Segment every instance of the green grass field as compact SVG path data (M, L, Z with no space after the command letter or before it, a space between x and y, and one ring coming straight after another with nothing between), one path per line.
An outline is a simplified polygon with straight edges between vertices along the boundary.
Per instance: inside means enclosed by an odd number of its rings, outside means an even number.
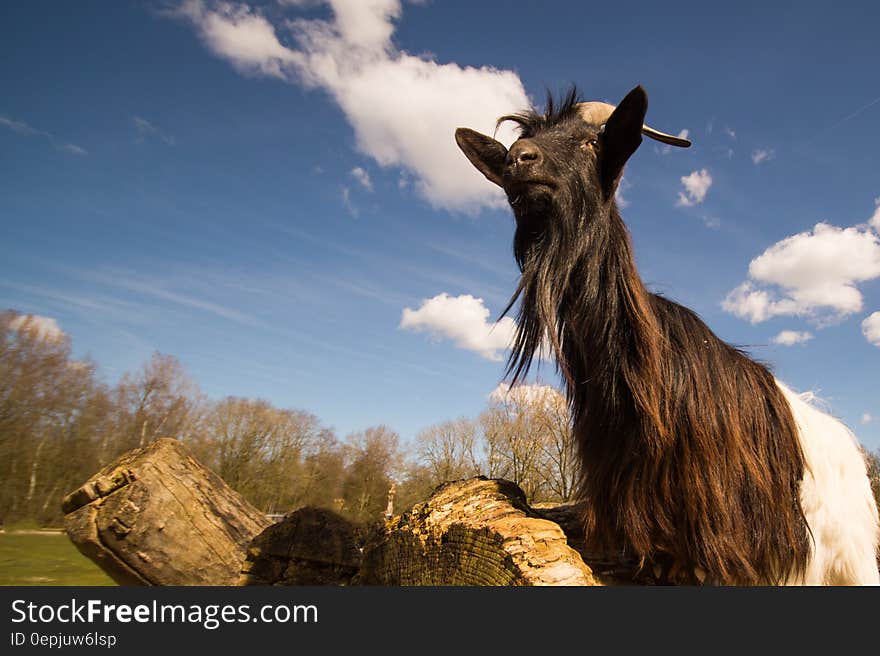
M63 532L45 532L27 531L19 532L0 533L0 585L89 586L111 586L116 584L92 562L80 553Z

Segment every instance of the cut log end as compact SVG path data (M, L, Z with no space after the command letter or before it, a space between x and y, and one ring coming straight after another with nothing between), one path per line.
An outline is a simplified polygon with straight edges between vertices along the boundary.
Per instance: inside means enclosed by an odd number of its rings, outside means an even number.
M247 546L254 536L270 524L266 517L242 498L215 474L198 463L182 443L172 439L160 439L146 447L128 453L101 471L63 500L66 533L81 552L92 559L120 584L187 585L231 585L237 582Z
M427 502L419 504L391 525L381 539L367 550L356 582L369 585L600 585L599 581L577 552L568 545L566 536L558 525L541 517L529 508L520 489L509 481L476 478L441 485Z

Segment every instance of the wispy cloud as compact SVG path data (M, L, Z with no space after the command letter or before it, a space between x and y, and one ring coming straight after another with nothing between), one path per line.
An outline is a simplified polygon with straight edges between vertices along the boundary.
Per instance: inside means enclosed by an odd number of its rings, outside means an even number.
M76 155L87 155L88 153L85 149L74 144L70 143L65 143L58 146L58 149Z
M714 230L720 229L721 225L721 221L718 217L706 215L702 215L701 219L704 225L708 228Z
M144 141L146 137L154 137L169 145L175 145L175 138L147 120L136 115L131 118L138 134L137 140L139 143Z
M352 169L350 173L359 184L366 190L370 192L374 190L371 178L368 172L359 166Z
M866 425L870 423L875 420L875 416L874 418L870 413L863 413L860 419L860 423L863 425Z
M713 180L707 169L702 169L693 172L686 176L681 177L681 182L684 188L684 192L679 192L676 204L678 206L690 207L700 204L704 201Z
M629 200L625 198L623 194L632 187L632 183L625 177L622 177L615 193L615 200L618 206L622 209L629 206ZM685 136L688 130L684 130Z
M84 294L74 292L68 289L60 289L52 288L4 279L0 279L0 287L10 289L26 298L38 298L48 300L54 305L58 305L84 313L114 313L118 316L129 316L144 309L117 299L94 293Z
M444 255L478 267L508 281L514 281L517 274L514 265L506 267L493 264L487 260L485 254L466 253L461 247L454 248L433 243L430 245L431 249Z
M427 55L413 55L399 49L391 42L396 22L403 12L401 0L334 0L331 4L332 20L304 19L270 21L261 9L242 4L201 0L184 0L175 14L191 23L208 49L244 75L266 76L327 91L343 111L354 130L357 148L384 167L397 166L412 174L417 191L434 206L470 213L484 207L504 207L505 199L501 191L485 181L459 152L453 139L437 137L452 134L456 127L466 126L492 134L498 117L530 105L522 83L516 72L483 66L479 68L435 61ZM513 126L502 126L497 138L508 143L514 139ZM286 45L291 39L298 47Z
M775 150L768 148L760 148L755 150L754 150L751 156L753 163L757 165L770 160L775 157Z
M111 273L105 272L83 272L81 276L104 285L148 297L164 301L186 308L205 312L239 324L251 327L265 327L264 323L253 316L207 299L172 289L170 284L165 281L151 279L137 274L115 271Z
M390 292L386 289L367 283L354 282L350 279L329 277L323 276L325 282L329 283L350 294L395 307L400 307L401 301L405 302L403 295Z
M340 194L343 206L353 218L358 218L360 213L359 209L353 202L351 198L351 189L347 186L343 186L341 189Z
M19 134L26 136L37 134L41 133L22 121L16 121L1 115L0 116L0 124L9 129Z
M856 117L868 109L879 103L880 103L880 95L839 120L821 132L823 134L839 127L843 124Z
M76 155L87 155L88 151L86 149L71 143L58 140L49 132L35 128L25 122L16 120L0 115L0 125L22 136L43 136L55 150Z
M502 286L491 284L481 275L473 276L459 270L451 270L447 267L434 268L419 264L401 262L399 266L399 272L412 278L418 278L430 282L433 287L453 290L459 293L473 293L473 290L478 290L478 296L488 302L493 306L502 306L506 305L515 286L513 282L508 285Z

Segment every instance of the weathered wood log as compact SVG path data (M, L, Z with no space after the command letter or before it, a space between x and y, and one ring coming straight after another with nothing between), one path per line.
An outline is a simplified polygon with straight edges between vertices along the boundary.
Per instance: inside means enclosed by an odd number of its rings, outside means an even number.
M521 489L510 481L475 478L443 484L424 502L386 522L367 527L356 525L328 510L302 508L273 524L214 474L200 465L178 441L165 439L121 457L64 500L65 528L76 546L121 584L192 585L591 585L634 582L631 563L603 563L584 554L579 508L571 505L545 509L530 508Z
M349 585L361 567L364 529L329 510L306 507L289 514L276 524L267 528L250 543L238 585Z
M521 489L510 481L477 478L441 485L429 499L394 521L383 536L366 550L363 565L354 582L369 585L596 585L601 583L577 552L568 545L566 536L559 525L543 518L529 507Z
M182 443L172 439L161 439L146 447L125 454L64 499L62 506L67 534L80 551L98 564L118 583L125 585L232 585L237 583L247 547L252 538L271 523L263 514L248 503L215 474L197 462Z

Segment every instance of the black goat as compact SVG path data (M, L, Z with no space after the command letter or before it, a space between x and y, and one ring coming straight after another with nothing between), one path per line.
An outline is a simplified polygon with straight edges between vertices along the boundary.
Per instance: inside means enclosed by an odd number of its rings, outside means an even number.
M632 557L663 571L668 582L741 584L816 583L879 583L875 559L878 530L877 510L867 480L864 463L850 431L785 388L767 369L717 337L690 309L647 291L636 271L629 234L619 214L614 197L625 164L646 135L674 145L687 146L689 142L644 127L648 96L637 86L616 106L579 102L574 88L558 106L550 97L545 114L531 111L500 118L519 124L520 138L508 149L494 139L465 128L455 131L457 144L477 169L506 192L516 220L514 253L523 276L505 314L519 298L518 330L507 370L514 383L525 376L541 343L549 342L565 380L582 470L579 493L586 502L588 548L617 557Z

